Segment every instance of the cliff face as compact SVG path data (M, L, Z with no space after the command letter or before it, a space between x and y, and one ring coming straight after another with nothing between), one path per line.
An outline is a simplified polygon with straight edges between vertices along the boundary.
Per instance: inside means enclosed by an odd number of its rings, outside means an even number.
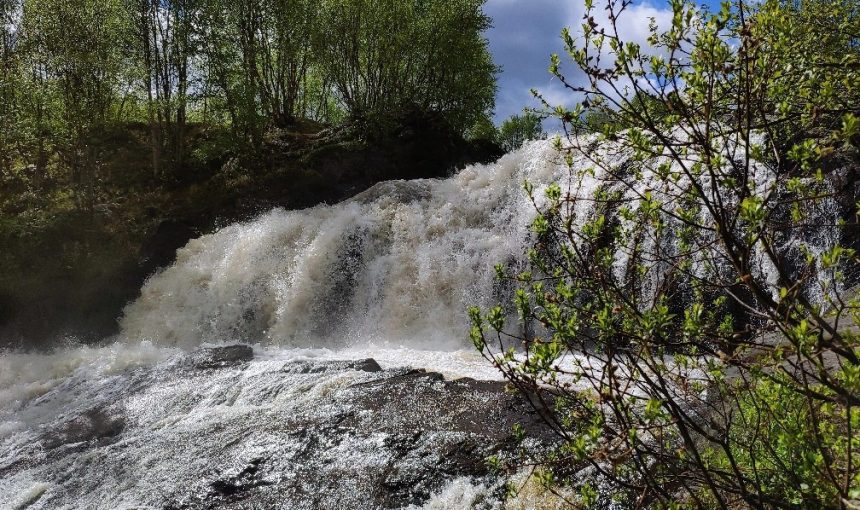
M37 187L24 176L0 182L0 347L46 347L70 336L85 342L101 339L117 332L117 320L125 304L135 298L144 280L157 269L172 263L176 250L191 239L226 224L251 218L274 207L297 209L344 200L383 180L442 177L469 163L490 161L500 156L497 146L467 142L432 119L405 119L399 131L384 139L356 143L355 136L328 132L319 125L304 124L274 134L252 159L235 157L229 149L211 149L218 135L196 128L191 149L198 157L168 177L152 179L144 133L132 125L108 141L112 148L100 172L104 176L93 210L83 211L71 206L65 183L42 179Z

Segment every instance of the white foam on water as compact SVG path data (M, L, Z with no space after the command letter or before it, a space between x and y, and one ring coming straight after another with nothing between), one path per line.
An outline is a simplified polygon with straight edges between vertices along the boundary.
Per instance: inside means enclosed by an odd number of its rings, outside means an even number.
M519 261L529 243L529 226L536 212L522 190L523 180L533 180L539 188L566 176L567 167L549 141L531 143L491 165L471 166L449 179L385 182L344 203L291 212L276 209L251 222L233 225L195 240L179 251L174 265L148 279L138 300L127 307L122 323L123 337L132 342L144 339L163 345L191 347L207 342L239 341L283 346L342 349L364 344L395 348L403 346L425 350L457 350L469 347L467 310L470 305L491 306L501 299L492 269L495 264Z
M396 460L382 445L391 438L387 432L364 437L347 434L321 450L320 459L302 457L306 439L295 432L302 422L325 423L349 412L360 386L389 376L349 369L305 370L295 362L362 359L373 353L383 366L446 367L449 377L480 374L478 358L466 352L434 353L405 348L340 351L325 349L283 349L269 345L255 346L253 361L214 370L189 368L187 356L174 348L161 348L146 344L119 344L98 348L68 348L36 360L18 355L0 357L5 368L16 367L20 385L4 378L6 400L0 415L0 472L11 468L0 480L0 508L54 509L59 508L150 508L194 494L206 495L214 472L222 479L242 472L253 459L264 458L278 466L270 471L281 476L296 476L305 463L315 461L335 479L339 473L383 469ZM66 432L90 434L86 424L80 429L74 424L94 411L106 417L121 416L123 433L116 436L63 436ZM469 502L478 497L483 489L455 483L436 497L436 508L458 508L456 501ZM41 372L52 386L33 393L27 380L37 380ZM365 497L361 485L338 492L333 498ZM118 355L123 348L137 355ZM343 505L360 508L361 501ZM348 483L362 483L359 476ZM357 407L358 416L368 411ZM273 485L285 481L272 478Z
M20 493L16 499L11 501L9 505L9 510L22 510L30 506L38 500L50 487L50 485L42 482L35 482L26 490Z
M0 439L18 430L29 421L46 421L49 417L35 415L18 410L22 405L39 398L53 389L66 383L72 375L91 380L104 379L138 365L150 365L166 359L180 351L174 348L156 346L146 341L135 343L116 343L101 347L81 346L59 348L50 353L34 353L10 352L0 353ZM78 397L72 391L64 395L71 404ZM62 404L58 402L55 408L61 408Z
M493 265L501 263L518 269L531 242L529 228L536 211L522 190L523 180L533 182L539 202L544 187L559 181L564 191L588 200L607 183L606 174L583 172L590 165L584 158L574 159L572 175L550 141L532 142L494 164L468 167L449 179L386 182L341 204L289 212L277 209L246 223L235 224L192 241L178 251L176 263L149 278L138 299L126 308L119 338L111 345L60 347L50 354L0 353L0 469L34 459L34 467L0 479L0 508L41 507L42 501L69 501L73 508L132 508L158 499L166 489L199 485L203 459L242 463L257 456L266 438L278 447L277 457L288 460L303 446L269 438L286 419L310 412L325 417L330 396L373 375L354 371L321 374L291 374L287 365L293 361L375 359L383 368L410 367L439 372L448 378L503 379L501 373L475 351L468 339L467 307L475 305L485 308L510 300L510 291L494 279ZM43 467L45 434L94 409L103 409L121 405L121 415L140 437L122 437L117 444L69 456L50 468ZM246 367L175 377L169 366L185 350L238 343L254 345L254 360ZM455 478L423 508L496 508L484 482ZM373 467L385 463L373 445L354 440L335 445L328 454L333 465ZM112 482L89 486L72 475L64 486L45 483L57 474L91 471L93 462L112 477ZM599 370L586 355L568 355L557 362L571 372ZM654 175L647 173L623 194L628 202L652 187L660 194ZM578 227L591 219L593 211L585 199L571 212ZM623 250L618 253L613 273L620 282L629 268ZM835 241L830 232L809 239L818 253ZM774 271L757 255L761 279L775 286ZM627 156L604 146L598 151L620 166ZM554 508L557 502L534 503L522 496L520 508ZM646 295L662 271L657 267L640 289ZM767 187L772 176L763 170L755 175L756 186ZM135 393L135 373L154 378ZM646 243L646 249L659 249L666 239ZM80 494L61 493L80 483ZM155 365L149 372L136 368Z
M441 373L446 379L453 380L463 378L471 378L481 380L503 380L502 374L474 349L469 350L437 351L423 350L407 347L378 346L370 344L335 350L326 348L314 349L286 349L269 346L255 346L256 357L278 360L290 360L295 361L316 360L327 361L375 359L383 369L388 369L408 367Z
M451 480L439 493L433 495L426 503L419 507L414 505L407 508L407 510L502 510L503 506L496 494L494 494L491 487L466 477Z

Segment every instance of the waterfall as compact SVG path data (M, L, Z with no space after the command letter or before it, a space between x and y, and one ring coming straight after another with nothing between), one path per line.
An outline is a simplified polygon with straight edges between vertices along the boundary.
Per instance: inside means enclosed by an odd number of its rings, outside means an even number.
M493 164L471 166L446 179L383 182L346 202L298 211L274 210L252 221L229 226L195 240L178 251L176 263L148 279L138 299L127 307L121 325L125 341L150 341L159 345L189 348L206 343L242 342L285 347L341 348L360 346L403 346L431 350L468 349L466 309L472 305L487 307L510 301L509 290L494 279L493 265L521 266L531 240L528 228L536 212L522 188L526 179L534 185L539 200L546 185L559 181L567 194L583 199L570 211L575 227L589 221L595 213L592 198L599 189L621 192L621 202L636 204L647 191L669 203L689 185L683 178L669 189L652 171L643 171L631 185L622 185L603 169L590 170L589 156L579 152L569 169L552 141L534 141ZM788 259L802 258L801 244L818 254L839 240L836 225L840 212L831 201L817 205L810 224L823 226L798 237L782 236L779 249ZM613 144L579 140L617 174L629 166L630 155ZM644 251L676 251L675 227L671 224L660 236L648 231ZM753 164L751 175L760 194L777 181L767 165ZM773 266L758 253L756 275L776 293L778 288ZM633 291L647 297L668 267L656 265ZM624 247L618 247L614 276L622 287L631 270ZM703 210L701 222L712 223ZM702 238L698 242L705 248L710 240ZM702 260L712 256L703 248ZM736 150L727 144L727 156Z
M126 340L149 340L164 345L191 347L202 343L239 341L293 347L343 347L366 343L397 345L446 350L468 346L466 309L471 305L491 306L501 299L492 266L521 259L529 241L528 227L535 213L521 187L525 178L546 184L563 176L566 167L549 142L535 142L493 164L468 167L449 179L384 182L343 203L293 212L274 210L250 222L232 225L195 240L178 251L176 263L151 277L144 286L139 299L127 307L121 326Z
M501 480L484 474L481 459L504 450L513 423L538 419L505 390L499 374L468 342L467 307L510 303L512 289L494 279L493 265L502 264L513 270L526 267L524 254L534 241L529 228L537 212L522 187L528 179L540 208L544 189L556 181L569 196L582 199L566 212L577 229L600 213L623 223L613 208L596 209L591 200L598 191L615 191L630 205L646 191L665 197L660 179L646 171L624 186L601 169L591 170L587 151L567 162L550 141L536 141L492 164L468 167L448 179L384 182L345 202L298 211L275 210L191 241L178 251L175 263L150 277L121 320L121 337L103 345L58 347L53 353L0 352L0 508L214 508L246 499L264 509L289 502L298 508L425 508L500 508ZM827 198L813 207L808 227L778 239L778 251L788 260L802 260L807 249L820 254L839 240L844 205ZM677 243L671 223L660 235L646 229L644 249L671 253ZM629 155L607 143L593 149L618 170L629 167ZM623 286L632 270L623 245L616 249L613 277ZM666 268L656 264L632 291L647 297ZM774 271L759 253L755 277L777 289ZM756 185L769 187L776 179L764 165L756 165Z

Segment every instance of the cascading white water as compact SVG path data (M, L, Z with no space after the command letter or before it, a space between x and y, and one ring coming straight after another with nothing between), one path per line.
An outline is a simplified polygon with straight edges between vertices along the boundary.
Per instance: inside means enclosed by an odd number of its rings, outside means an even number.
M560 181L568 194L581 199L572 212L575 227L593 218L593 194L600 189L619 189L625 202L635 203L648 191L670 203L688 183L682 178L665 197L661 189L668 185L647 169L637 181L623 185L610 179L605 169L582 172L593 164L580 152L569 169L551 141L536 141L490 165L470 166L449 179L384 182L341 204L293 212L274 210L248 223L236 224L194 240L178 252L176 263L147 280L139 299L127 307L121 326L125 341L151 341L159 345L189 348L205 343L244 342L290 347L341 348L360 346L402 346L432 350L468 349L466 312L469 305L491 306L510 299L494 278L493 265L521 262L530 242L529 227L536 212L521 186L525 180L534 183L538 200L544 187ZM613 143L577 140L606 166L620 168L628 163L630 154ZM818 253L838 242L838 230L822 228L806 239L786 238L782 244L789 250L800 241ZM759 194L764 194L777 181L767 165L752 164L751 175ZM657 248L671 253L676 241L670 230L659 239L648 233L645 252ZM778 291L772 268L761 254L757 255L759 277ZM817 223L835 225L839 212L825 204L812 216ZM624 250L618 250L614 276L621 282L630 270ZM638 289L645 296L654 291L653 281L669 268L656 267ZM736 149L727 143L727 158Z
M332 428L339 441L310 451L302 430L306 418L311 429L337 415L361 417L374 432L385 420L357 404L363 383L396 386L392 374L372 374L345 368L319 372L294 368L297 361L375 358L384 369L407 365L438 370L450 378L499 379L499 374L468 344L467 306L491 306L510 299L494 277L494 264L519 265L531 241L529 228L536 211L521 187L525 179L534 184L537 198L551 182L561 182L565 192L583 199L572 212L575 225L584 225L595 213L589 201L597 190L614 185L602 173L579 172L590 164L581 155L570 170L551 142L533 142L493 164L468 167L449 179L384 182L344 203L294 212L276 210L192 241L178 252L176 263L148 279L139 298L125 309L119 341L102 347L69 347L50 354L0 353L0 508L116 508L163 507L167 502L211 495L211 481L236 480L263 454L270 473L255 481L281 488L292 477L302 483L300 468L311 462L322 476L336 477L352 468L353 482L375 469L386 473L397 460L397 448L378 450L397 434L389 432L364 437ZM252 361L209 372L189 364L183 352L204 344L255 343ZM468 508L485 498L490 509L493 489L486 480L456 479L427 502L428 508ZM818 228L799 239L785 238L783 248L800 244L819 253L836 242L836 229ZM450 416L431 408L427 414L439 419L435 447L460 436L448 431ZM646 189L660 190L657 178L647 173L622 194L631 201ZM825 202L812 214L820 225L834 224L840 212ZM470 398L455 415L496 396L467 390ZM622 166L628 156L603 145L603 159ZM622 251L616 255L615 276L620 282L630 269ZM360 498L362 488L344 487L339 496ZM757 276L773 284L772 269L762 265ZM762 167L760 186L767 186L773 177ZM331 440L324 427L315 441ZM672 243L671 231L655 243ZM104 469L123 475L103 478Z
M535 212L521 188L526 177L540 185L561 177L566 168L549 142L535 142L491 165L470 167L446 180L397 181L382 183L344 203L296 212L274 210L251 222L234 225L195 240L179 251L176 263L148 280L139 299L127 308L121 325L124 338L134 341L144 339L161 344L189 347L205 342L246 341L294 347L339 347L371 343L448 350L467 346L467 306L490 305L499 300L492 265L521 259L528 242L528 226Z
M141 291L141 296L126 308L120 341L110 347L60 347L51 355L0 353L0 409L10 410L55 388L75 372L98 378L140 364L156 363L176 353L175 347L192 349L204 343L225 344L239 341L295 349L286 358L313 356L326 358L375 356L385 367L403 364L434 368L450 374L493 377L491 366L480 367L482 361L468 343L466 308L470 305L492 305L498 301L492 265L520 258L529 241L528 226L535 212L522 190L524 179L546 184L567 174L567 168L550 142L534 142L492 164L468 167L449 179L385 182L344 203L294 212L274 210L250 222L234 225L192 241L178 252L176 263L151 277ZM405 360L399 347L413 348ZM440 352L466 348L453 356Z
M466 312L468 305L494 305L501 297L491 267L520 258L529 241L528 226L535 214L521 189L524 178L546 184L566 174L566 166L548 142L535 142L491 165L469 167L449 179L383 183L344 203L294 212L274 210L250 222L233 225L195 240L178 251L176 263L151 277L123 317L121 337L113 344L97 347L58 347L53 354L0 353L0 508L103 508L161 507L178 494L207 495L208 469L221 470L222 457L249 458L262 448L251 431L267 431L277 437L282 424L306 415L323 422L330 412L350 412L352 397L359 389L339 388L336 406L324 390L332 376L350 383L392 378L339 370L330 375L296 373L291 364L299 360L375 358L384 369L409 365L439 371L449 377L498 378L498 373L469 346ZM208 374L185 364L182 352L205 344L256 343L253 362ZM361 475L388 458L364 439L355 438L330 451L332 458L345 459ZM277 468L288 475L311 460L282 451L289 442L301 450L304 441L291 432L264 447L285 465ZM77 438L79 427L111 438ZM446 501L464 497L456 487L439 495ZM123 471L124 475L104 479L101 470ZM438 441L461 436L443 433ZM79 456L76 448L93 448ZM235 437L250 436L236 445Z

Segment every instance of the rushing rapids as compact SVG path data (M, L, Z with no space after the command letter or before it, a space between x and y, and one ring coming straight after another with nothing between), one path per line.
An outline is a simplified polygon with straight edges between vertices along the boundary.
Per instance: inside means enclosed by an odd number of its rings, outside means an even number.
M521 185L527 179L539 190L572 174L550 142L534 142L490 165L468 167L449 179L385 182L343 203L293 212L274 210L250 222L232 225L192 241L178 252L176 263L152 276L121 319L122 334L99 347L64 346L49 354L6 353L0 356L0 509L110 508L501 508L502 484L484 466L484 457L511 451L510 424L537 420L520 399L506 395L494 369L469 348L467 306L490 306L509 299L510 290L494 280L494 264L521 265L535 211ZM587 174L566 187L584 198L606 184L600 175ZM821 224L835 224L842 211L830 202L815 213ZM824 249L836 240L824 228L806 242ZM594 213L583 203L573 212L579 225ZM537 432L535 448L549 438ZM618 272L627 270L623 257L618 257ZM625 154L607 155L623 165ZM643 191L652 185L647 174L641 183ZM761 278L770 279L768 267L760 267ZM786 254L797 240L785 239ZM763 168L760 177L764 184L770 177ZM574 171L588 163L574 160ZM239 343L254 347L222 347Z

